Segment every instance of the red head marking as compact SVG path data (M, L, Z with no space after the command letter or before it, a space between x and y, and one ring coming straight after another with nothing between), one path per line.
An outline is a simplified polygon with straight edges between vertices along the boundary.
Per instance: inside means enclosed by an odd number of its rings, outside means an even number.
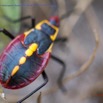
M50 21L50 23L58 27L59 27L60 23L60 20L58 16L52 16L49 21Z

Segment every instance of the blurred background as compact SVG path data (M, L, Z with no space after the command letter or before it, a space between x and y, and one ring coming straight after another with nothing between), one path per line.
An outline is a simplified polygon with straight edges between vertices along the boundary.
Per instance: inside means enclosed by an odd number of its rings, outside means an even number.
M9 31L15 36L22 33L30 28L31 24L31 23L30 19L21 22L13 23L6 18L10 18L11 20L15 20L21 17L29 16L33 16L36 20L36 23L44 19L48 19L52 16L56 15L60 17L60 31L58 37L65 37L69 39L65 43L59 42L61 43L55 43L53 50L53 54L63 60L66 64L67 69L65 74L64 79L70 75L79 71L81 67L89 58L91 54L92 54L96 44L95 41L95 36L94 38L95 32L94 32L96 29L98 36L99 34L99 47L97 51L94 55L95 57L89 67L88 70L82 73L78 76L73 79L67 79L67 80L64 84L68 92L64 93L58 88L56 88L58 78L62 67L57 63L51 59L50 60L48 65L46 68L46 72L49 78L49 81L46 86L45 86L32 96L22 103L37 103L37 98L40 92L42 92L42 96L41 103L103 103L103 62L102 64L103 58L102 52L103 50L103 39L102 41L103 35L103 20L102 22L103 14L103 0L0 0L0 28L5 28ZM28 86L22 89L16 90L12 90L4 89L4 92L6 96L7 101L4 101L1 97L0 99L0 103L16 103L17 100L19 100L42 83L43 83L41 76L39 78ZM4 51L3 50L6 46L11 40L7 37L0 33L0 52Z

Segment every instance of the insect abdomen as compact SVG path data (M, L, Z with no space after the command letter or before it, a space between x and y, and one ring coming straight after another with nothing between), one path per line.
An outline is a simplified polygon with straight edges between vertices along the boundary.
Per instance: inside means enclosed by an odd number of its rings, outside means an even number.
M12 73L8 72L8 75L6 71L10 71L15 67L18 63L19 59L25 54L25 51L27 48L23 46L20 40L21 36L20 36L16 38L15 38L5 50L2 54L1 56L0 63L1 61L0 68L0 73L1 71L3 75L0 75L1 83L5 88L14 89L20 88L25 86L29 84L37 78L41 73L44 69L48 61L50 54L51 53L45 52L43 56L39 57L36 53L36 52L31 56L27 58L26 62L24 64L20 65L19 71L11 78L8 84L4 85L4 81L6 80L3 80L6 74L6 77L12 75L10 74ZM7 68L4 68L4 63Z

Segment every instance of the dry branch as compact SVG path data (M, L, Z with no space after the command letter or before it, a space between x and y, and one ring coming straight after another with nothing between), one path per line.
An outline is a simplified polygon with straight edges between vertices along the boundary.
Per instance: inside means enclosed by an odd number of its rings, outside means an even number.
M75 7L74 6L74 10L69 17L62 20L61 22L60 31L61 29L61 34L63 34L63 36L68 37L72 31L77 22L81 16L82 12L83 14L87 8L93 1L94 0L77 0L77 3ZM64 31L69 31L67 33Z
M41 91L37 99L37 103L41 103L42 95Z

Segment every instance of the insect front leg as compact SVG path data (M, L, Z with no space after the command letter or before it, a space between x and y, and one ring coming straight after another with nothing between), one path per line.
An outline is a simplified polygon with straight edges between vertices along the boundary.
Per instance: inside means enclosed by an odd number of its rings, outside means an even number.
M34 28L35 26L35 21L36 21L34 17L28 16L22 17L16 20L13 20L5 16L5 19L9 21L10 22L15 23L23 21L29 19L31 19L31 27L30 28ZM26 25L29 29L29 26L25 24L24 24L25 27Z

